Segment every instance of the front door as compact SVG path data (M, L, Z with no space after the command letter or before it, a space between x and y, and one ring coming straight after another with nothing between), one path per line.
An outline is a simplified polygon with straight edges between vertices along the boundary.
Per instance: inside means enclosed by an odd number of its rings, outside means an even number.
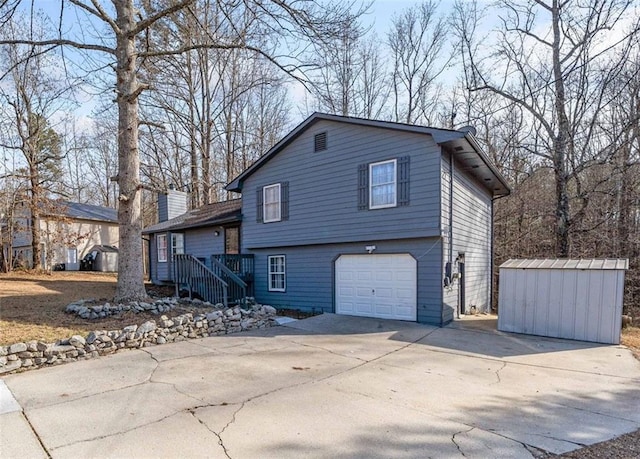
M240 227L229 227L225 229L225 254L240 254Z

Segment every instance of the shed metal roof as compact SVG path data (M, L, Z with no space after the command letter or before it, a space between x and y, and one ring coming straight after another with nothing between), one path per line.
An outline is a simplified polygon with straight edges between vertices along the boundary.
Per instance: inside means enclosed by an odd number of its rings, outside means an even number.
M628 270L628 259L510 259L502 264L499 268L524 269L563 269L586 270Z

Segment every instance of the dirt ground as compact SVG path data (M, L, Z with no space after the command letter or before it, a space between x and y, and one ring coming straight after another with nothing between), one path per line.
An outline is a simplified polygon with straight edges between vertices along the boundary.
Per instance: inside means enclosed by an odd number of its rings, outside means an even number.
M59 272L39 274L17 272L0 275L0 344L8 344L33 340L51 342L77 334L85 335L92 330L122 328L124 321L139 324L153 316L149 314L139 314L115 318L89 321L64 312L66 305L76 300L83 299L109 300L114 296L116 285L116 275L109 273L83 272Z
M115 293L116 276L112 274L89 272L59 272L40 274L20 272L0 275L0 345L35 340L51 342L77 334L84 335L95 329L117 329L129 324L138 324L157 317L149 314L137 314L129 313L119 318L111 318L89 321L64 312L66 305L76 300L83 299L110 300ZM570 458L640 458L640 430L623 436L560 456ZM637 326L623 330L622 342L640 359L640 330ZM148 285L147 290L156 295L171 295L171 289L161 289Z

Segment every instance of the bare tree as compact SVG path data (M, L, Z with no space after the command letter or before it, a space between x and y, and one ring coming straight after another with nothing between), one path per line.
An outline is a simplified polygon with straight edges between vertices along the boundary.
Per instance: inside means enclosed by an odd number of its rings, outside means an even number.
M612 150L602 142L602 133L598 120L614 99L607 97L607 90L620 75L632 44L631 38L638 33L637 23L612 43L604 41L610 30L621 27L621 21L633 2L616 0L562 1L523 0L515 2L500 1L498 11L502 22L497 37L478 37L476 28L479 15L475 4L459 2L456 7L456 33L459 38L466 68L467 84L471 91L488 91L498 95L508 103L517 105L526 112L530 129L529 141L520 143L520 147L540 157L553 169L555 185L555 254L565 258L571 254L571 232L578 229L589 203L589 191L598 184L582 182L584 169L604 162ZM486 47L490 42L492 51L489 55L480 53L480 42Z
M451 58L444 50L447 42L446 23L444 17L438 17L438 4L434 1L428 0L417 6L407 9L393 18L392 28L388 35L388 42L393 63L392 74L392 84L394 111L394 120L398 122L432 124L439 97L437 79L446 68Z
M140 156L138 149L138 134L139 120L138 97L149 86L137 78L141 60L156 59L200 48L246 49L267 59L281 70L293 75L300 67L296 60L299 55L293 45L331 35L339 28L351 4L342 5L328 4L314 0L303 2L291 1L265 2L254 0L243 2L215 2L224 12L224 17L236 33L230 36L211 35L206 43L177 43L162 49L153 48L152 44L156 42L153 28L158 22L186 9L194 4L195 0L184 0L168 4L164 1L136 2L132 0L112 0L112 7L99 0L68 0L79 13L84 13L107 26L110 36L101 42L82 41L60 36L50 39L34 40L29 37L0 41L0 45L27 44L40 47L64 46L104 53L115 61L116 101L118 108L118 172L119 198L118 215L120 231L120 243L119 272L115 300L119 301L145 298L142 261ZM265 45L260 39L266 29L283 38L292 47L285 57L277 52L282 50L273 43ZM256 22L261 25L248 33L243 24ZM61 26L60 31L69 30Z
M20 153L22 158L21 164L17 170L13 171L14 176L26 181L26 197L30 213L31 253L30 263L34 268L40 266L41 254L41 237L38 223L41 211L61 174L61 138L51 126L51 119L54 113L63 108L69 87L65 82L55 76L55 64L51 58L40 53L35 46L13 43L0 49L1 60L3 64L0 72L4 74L6 84L0 86L0 98L6 106L4 123L12 127L4 133L4 138L0 140L0 147L7 150L14 150ZM8 21L0 34L1 40L12 40L24 27L24 23L20 19ZM45 33L40 22L33 30L34 34Z

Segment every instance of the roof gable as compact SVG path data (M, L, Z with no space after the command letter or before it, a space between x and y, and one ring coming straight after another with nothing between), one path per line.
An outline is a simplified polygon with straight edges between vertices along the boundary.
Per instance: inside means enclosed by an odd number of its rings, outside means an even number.
M472 134L467 131L452 130L384 121L342 116L316 112L310 116L296 127L267 152L226 186L227 191L241 192L244 180L252 175L314 124L322 120L400 131L422 134L431 136L437 144L449 150L455 156L461 158L462 164L468 166L468 171L479 179L485 186L491 190L494 196L509 194L510 189L506 181L491 162L482 150Z

